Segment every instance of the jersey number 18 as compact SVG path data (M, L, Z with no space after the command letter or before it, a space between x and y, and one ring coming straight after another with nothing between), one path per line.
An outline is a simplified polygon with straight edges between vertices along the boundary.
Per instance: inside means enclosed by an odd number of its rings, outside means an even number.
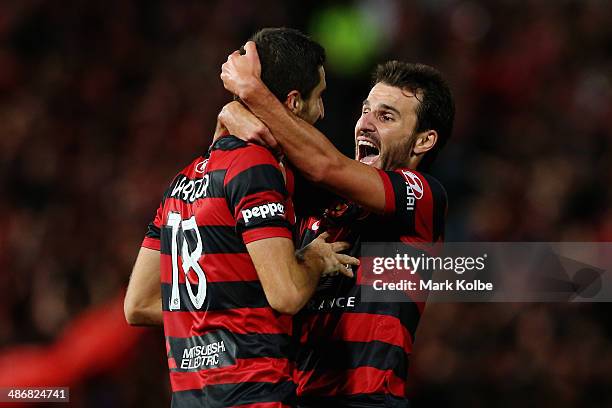
M169 310L180 310L181 304L179 285L179 267L178 263L179 241L181 245L182 270L185 275L185 286L191 301L196 309L201 309L206 296L207 282L205 274L198 261L202 254L203 250L202 241L195 218L195 216L183 221L179 213L172 212L168 214L168 224L172 229L171 247L172 277L171 293L169 306ZM195 295L188 277L189 273L192 268L198 278L197 289ZM189 248L194 248L191 252Z

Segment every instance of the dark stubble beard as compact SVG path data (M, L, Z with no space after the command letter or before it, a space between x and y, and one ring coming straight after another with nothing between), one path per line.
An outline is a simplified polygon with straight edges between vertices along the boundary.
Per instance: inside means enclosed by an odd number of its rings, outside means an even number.
M402 142L392 147L380 157L381 168L382 170L391 171L407 166L412 153L416 138L413 132L407 139L403 139Z

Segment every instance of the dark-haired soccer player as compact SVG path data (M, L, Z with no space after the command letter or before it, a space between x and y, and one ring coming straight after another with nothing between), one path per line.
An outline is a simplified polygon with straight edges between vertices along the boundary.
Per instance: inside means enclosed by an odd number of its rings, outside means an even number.
M255 45L247 42L245 55L232 54L223 66L221 77L226 88L239 96L255 115L263 121L292 164L309 179L345 197L326 211L322 217L306 219L302 230L305 243L324 230L335 239L343 239L353 243L351 254L359 254L361 242L388 242L401 241L425 250L433 243L443 240L447 201L444 189L435 179L420 170L429 166L450 135L454 114L454 104L450 90L438 72L429 66L392 61L379 65L374 76L374 85L363 104L361 116L355 127L355 161L345 157L316 129L293 115L277 103L259 79L259 65ZM407 371L415 333L423 307L423 303L369 303L360 301L361 269L354 278L344 277L326 278L297 320L300 345L296 365L299 405L303 407L408 407L405 390ZM232 103L224 108L220 118L234 132L239 134L243 119L251 114L240 104Z
M293 175L289 169L283 169L271 151L264 147L245 142L233 136L215 134L215 141L206 154L197 158L176 176L165 193L154 220L150 225L135 265L125 301L126 318L133 324L159 322L162 309L173 397L172 407L285 407L291 405L295 394L291 352L292 314L300 310L311 296L322 273L341 272L353 276L344 264L358 264L356 258L337 253L348 247L345 243L329 244L319 238L295 257L291 230L295 219L292 199ZM312 124L323 114L321 94L325 86L323 64L325 56L322 47L299 32L291 29L264 29L253 36L261 52L263 80L290 111ZM162 306L159 305L160 263Z

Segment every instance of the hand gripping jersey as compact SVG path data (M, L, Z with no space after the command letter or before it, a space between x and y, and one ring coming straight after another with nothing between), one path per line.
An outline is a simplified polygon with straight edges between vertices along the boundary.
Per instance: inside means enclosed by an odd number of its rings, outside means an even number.
M352 279L340 275L322 279L312 299L296 317L295 328L299 341L295 377L299 407L408 407L405 387L410 356L416 330L424 304L412 302L400 303L360 302L361 267ZM423 250L443 240L444 224L447 203L446 194L439 182L427 175L407 169L393 171L379 171L385 187L386 206L384 215L370 214L353 203L341 201L330 207L322 218L308 218L300 226L303 246L324 231L330 232L330 241L344 240L351 243L350 255L359 256L362 242L403 242Z
M288 171L286 184L278 163L270 152L262 147L246 143L232 136L216 140L205 157L199 157L177 175L167 191L143 242L143 246L160 250L163 315L168 361L173 394L172 407L232 407L271 408L290 406L295 387L291 377L292 363L290 348L292 325L291 316L279 314L270 308L245 244L270 237L292 238L291 230L295 217L289 192L292 188L293 175Z

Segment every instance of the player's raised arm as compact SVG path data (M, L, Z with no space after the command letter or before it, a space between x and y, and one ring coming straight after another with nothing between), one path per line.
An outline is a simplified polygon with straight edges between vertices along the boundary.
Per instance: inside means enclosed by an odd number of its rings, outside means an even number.
M245 46L246 53L242 55L236 52L229 56L228 61L224 64L221 77L227 90L239 96L254 114L263 121L270 130L291 162L310 180L321 184L337 193L374 211L381 212L385 211L385 190L383 182L376 169L346 157L320 132L314 127L290 112L268 89L260 78L261 69L254 42L248 42ZM240 110L240 104L233 104L230 109Z
M308 301L315 289L321 274L340 272L352 277L352 272L342 264L358 264L358 260L349 256L337 253L347 248L345 243L326 244L323 238L305 248L304 253L296 255L292 238L291 223L294 218L291 201L280 166L271 152L264 147L252 145L246 145L240 149L225 173L224 184L225 196L236 223L236 231L241 236L255 267L267 300L271 307L281 313L294 314Z

